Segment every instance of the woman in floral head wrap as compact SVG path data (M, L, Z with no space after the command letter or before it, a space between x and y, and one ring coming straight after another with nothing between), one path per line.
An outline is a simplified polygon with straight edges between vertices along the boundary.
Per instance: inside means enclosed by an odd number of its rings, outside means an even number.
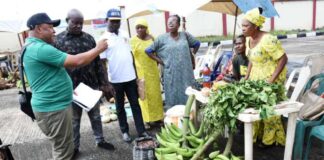
M158 67L157 63L153 60L145 53L145 49L153 43L153 37L149 33L149 29L148 24L146 20L142 18L136 20L135 27L137 35L131 38L131 42L132 52L134 56L135 64L137 72L137 78L145 80L144 86L145 90L145 99L139 99L139 101L141 108L143 119L149 128L150 124L157 124L151 122L158 122L156 121L162 122L163 116L164 116L163 109L161 92L159 74Z
M244 17L242 21L242 29L243 33L246 37L246 54L248 57L250 62L249 63L247 74L245 78L252 80L264 80L270 83L284 83L286 79L286 74L287 70L286 65L288 59L282 46L280 42L277 37L270 34L266 32L260 30L265 21L265 17L262 16L262 8L256 8L247 12ZM256 122L253 126L254 128L253 135L254 141L255 143L257 139L262 141L259 146L278 144L285 145L285 133L280 116L274 116L270 118Z

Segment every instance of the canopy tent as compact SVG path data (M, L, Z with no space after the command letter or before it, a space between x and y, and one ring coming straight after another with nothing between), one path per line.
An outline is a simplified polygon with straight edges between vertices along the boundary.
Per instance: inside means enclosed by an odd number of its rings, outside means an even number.
M10 32L19 33L28 29L26 26L26 22L28 18L32 15L36 13L42 12L46 12L52 19L65 19L68 11L72 9L76 9L81 10L83 14L85 19L91 19L104 18L106 13L109 8L117 7L126 3L126 1L118 0L120 1L110 0L54 0L56 1L48 0L10 0L0 6L0 31L5 31Z
M42 12L46 12L52 19L65 19L68 11L72 9L76 9L81 10L86 20L100 18L104 18L108 9L111 8L117 7L124 4L126 2L123 0L117 0L119 1L111 0L54 0L56 1L48 0L10 0L0 6L0 32L9 32L17 34L20 46L22 46L24 37L28 34L23 32L28 30L26 23L27 19L32 15L36 13ZM63 20L61 24L66 25Z
M26 20L33 14L39 12L45 12L53 19L65 19L67 12L73 8L81 10L85 19L92 19L105 18L105 15L108 9L121 6L125 6L125 12L126 18L129 18L167 11L177 14L184 17L197 10L216 12L224 13L236 16L242 12L258 6L264 8L267 17L270 10L270 16L278 15L277 13L271 4L270 0L117 0L67 0L58 0L54 1L50 0L11 0L0 6L0 31L19 33L28 29L26 26Z
M160 8L155 4L156 0L150 0L152 1L146 0L141 0L143 1L135 0L130 2L129 2L127 6L125 6L125 14L127 19L130 18L143 16L157 13L164 12L165 10Z
M193 12L193 11L197 10L197 8L209 2L211 0L135 0L131 2L135 4L133 5L132 6L129 2L125 10L126 14L126 18L131 18L141 16L167 11L177 14L181 16L186 16ZM132 8L127 8L127 7L131 7Z
M132 10L126 9L126 14L128 25L128 29L129 27L129 18L138 17L161 12L166 11L168 11L172 13L177 14L180 16L185 17L197 10L223 13L235 16L242 13L242 12L233 1L234 0L141 0L142 3L138 3L139 5ZM233 26L236 26L236 21L235 19L235 25ZM184 23L184 27L185 29L185 25ZM130 29L129 32L130 34Z
M24 27L26 23L25 24L23 20L0 20L0 31L10 32L17 33L21 32L27 29L25 28L27 27Z
M237 11L237 7L236 4L232 1L234 0L208 0L210 1L206 3L198 8L198 10L206 11L215 12L223 13L235 16L242 13L242 12L239 8Z
M132 9L128 9L126 5L126 14L128 26L129 28L129 19L135 17L143 16L152 14L156 13L160 13L166 11L176 14L180 16L185 17L197 10L216 12L224 13L232 15L236 15L241 13L241 11L240 11L232 0L141 0L141 2L134 2L138 4L136 5L131 5ZM130 29L129 32L130 34Z
M277 16L279 15L275 9L271 2L271 0L210 0L209 2L198 8L198 10L217 12L223 13L231 15L236 16L244 12L244 13L254 8L259 7L263 8L263 15L268 18L272 17Z
M183 17L187 16L196 10L215 12L223 13L235 16L242 13L242 12L233 1L234 0L148 0L150 1L145 1L141 6L137 7L137 10L127 12L129 10L126 10L126 13L127 18L131 18L141 16L147 15L155 13L158 13L162 11L168 11L179 15ZM179 9L180 7L181 5L181 9Z
M264 10L263 11L262 15L269 18L276 16L280 16L279 15L275 9L271 2L271 0L233 0L233 1L240 9L241 10L245 13L250 10L254 8L260 7Z
M140 2L137 1L139 0L134 0L134 4L138 4L136 5L131 5L129 6L133 8L131 9L126 8L126 18L130 18L152 14L167 11L177 14L181 16L187 16L196 10L209 11L214 12L218 12L232 15L236 15L236 9L237 7L233 0L140 0ZM237 13L238 14L243 13L239 9Z
M244 12L245 13L250 10L254 8L259 7L263 8L263 15L266 17L271 18L269 17L279 16L279 15L273 6L271 2L271 0L210 0L209 2L198 8L198 10L208 11L217 12L223 13L235 16L240 14ZM238 7L239 8L236 14L236 7Z
M121 6L125 6L125 10L126 18L129 18L167 11L177 14L184 17L196 10L199 10L217 12L229 14L234 16L253 8L260 6L265 9L264 16L270 17L278 15L272 5L270 0L117 0L62 0L11 0L0 6L0 31L6 31L18 33L27 29L24 24L26 23L26 19L36 12L46 12L52 19L64 19L68 10L75 8L81 10L84 15L85 19L89 19L104 18L106 12L109 8ZM237 5L239 8L237 11Z
M237 20L237 16L242 13L242 11L245 13L250 10L257 7L261 7L263 10L263 15L269 18L272 17L277 16L279 15L275 9L271 2L271 0L210 0L209 2L202 6L197 9L207 11L224 13L229 14L235 16L233 39L234 41L235 36Z

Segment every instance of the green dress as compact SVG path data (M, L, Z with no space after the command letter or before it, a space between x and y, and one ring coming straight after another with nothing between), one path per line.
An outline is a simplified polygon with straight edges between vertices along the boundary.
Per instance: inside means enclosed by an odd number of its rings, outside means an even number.
M279 62L279 60L285 53L280 42L277 37L270 34L265 34L257 45L253 48L249 48L250 37L247 37L246 42L246 53L249 59L252 64L252 66L249 78L252 80L266 80L270 79L276 68ZM274 144L278 144L285 145L285 134L282 122L280 116L273 116L273 117L253 123L253 133L254 143L257 139L261 139L264 144L269 145ZM275 83L280 83L284 84L286 78L287 68L285 67L276 80Z
M191 35L183 32L179 32L179 38L176 40L171 37L169 33L158 36L154 42L148 49L153 50L157 55L157 56L161 58L164 63L163 72L163 85L165 93L165 99L166 109L175 105L179 105L180 104L185 105L188 97L185 93L186 88L193 85L194 81L194 77L190 54L189 46L194 46L198 41Z

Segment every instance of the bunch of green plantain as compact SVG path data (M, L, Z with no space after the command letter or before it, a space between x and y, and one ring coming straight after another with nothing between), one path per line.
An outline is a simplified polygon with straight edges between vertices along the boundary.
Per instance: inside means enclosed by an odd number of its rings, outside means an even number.
M230 154L230 157L226 157L225 155L221 154L220 155L220 151L213 151L215 152L211 152L208 157L210 158L208 159L215 160L239 160L241 159L233 154Z
M161 132L156 134L156 137L159 143L160 143L160 147L155 149L155 155L158 160L175 160L190 159L196 152L198 150L202 147L205 142L202 137L203 127L201 126L197 132L196 130L192 122L193 121L189 121L189 128L190 133L186 134L184 134L182 130L173 124L168 125L168 124L161 128ZM183 145L184 141L188 141L188 145L186 146Z

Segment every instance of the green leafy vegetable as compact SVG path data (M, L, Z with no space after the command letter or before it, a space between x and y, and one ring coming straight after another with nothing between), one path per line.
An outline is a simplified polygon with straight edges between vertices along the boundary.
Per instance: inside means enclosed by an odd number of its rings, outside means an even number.
M262 119L267 118L275 114L273 106L279 102L286 99L284 86L280 84L270 84L264 81L252 81L248 80L246 81L242 81L235 83L226 85L221 87L217 90L211 92L209 100L203 111L204 117L203 115L206 126L205 131L210 135L214 133L214 132L221 133L224 131L225 126L228 126L230 134L237 130L235 125L238 114L243 111L248 107L258 110Z

